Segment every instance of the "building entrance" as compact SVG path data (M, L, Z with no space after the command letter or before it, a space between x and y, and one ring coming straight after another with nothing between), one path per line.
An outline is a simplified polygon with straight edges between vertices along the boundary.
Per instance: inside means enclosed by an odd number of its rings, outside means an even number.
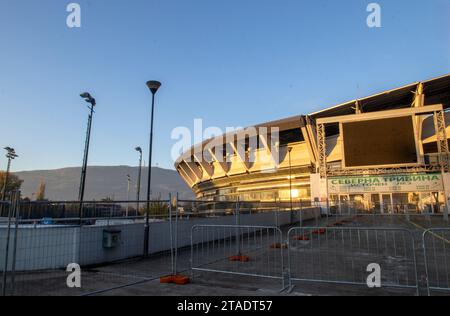
M422 214L442 214L445 200L443 192L407 192L403 193L377 193L373 194L369 193L353 194L338 194L330 195L330 207L332 212L337 214L364 213L387 214L404 214L404 212Z

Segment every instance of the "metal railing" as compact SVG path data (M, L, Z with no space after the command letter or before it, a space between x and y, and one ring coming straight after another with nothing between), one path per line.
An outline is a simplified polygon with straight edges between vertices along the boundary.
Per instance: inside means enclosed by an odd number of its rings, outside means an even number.
M436 292L450 292L450 228L435 228L433 229L429 229L423 232L422 240L426 273L428 296Z
M416 257L414 239L410 231L405 229L369 228L343 227L328 227L324 228L310 227L300 228L296 227L289 230L288 235L288 269L292 286L292 281L300 281L354 285L367 285L368 274L367 269L368 265L374 263L381 267L381 287L418 289Z
M282 233L280 229L276 227L250 226L233 225L196 225L192 227L191 236L191 269L193 278L196 271L220 273L240 276L259 277L277 279L282 282L282 288L284 288L284 282L283 271L284 267L283 258L283 248Z
M95 218L105 218L126 217L137 218L146 216L147 206L147 201L124 201L120 200L90 201L85 201L81 203L78 201L28 201L24 200L20 202L21 208L21 219L28 219L57 218L81 218L84 220ZM168 219L169 199L157 199L149 201L149 217L153 219ZM139 210L136 208L139 204ZM81 213L80 211L81 204Z

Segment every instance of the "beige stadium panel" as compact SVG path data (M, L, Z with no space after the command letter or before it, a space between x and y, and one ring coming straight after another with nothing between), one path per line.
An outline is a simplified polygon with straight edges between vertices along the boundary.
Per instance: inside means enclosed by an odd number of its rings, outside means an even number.
M285 146L280 149L280 163L279 168L289 168L290 164L289 163L289 157L288 148L290 147L292 148L291 155L291 166L308 166L310 163L310 158L307 145L304 141L301 143L293 144L289 146Z
M328 137L326 140L327 158L327 162L332 162L341 161L343 157L342 152L342 145L341 147L342 140L341 138L337 136L332 136L334 137Z
M265 149L259 149L254 152L254 162L251 166L249 170L251 172L267 171L271 170L276 169L277 165L276 160L272 157L271 152L270 152Z
M185 161L185 163L194 176L196 180L196 182L201 181L201 180L203 176L203 171L195 162L191 161Z
M210 180L213 174L213 172L212 173L211 175L206 171L204 167L203 168L201 164L200 167L201 167L203 172L202 173L202 177L200 181L201 182L207 181ZM211 166L210 165L210 169L213 171L213 167Z
M228 174L229 176L246 173L247 170L245 164L238 155L232 155L234 156L230 156L229 159L231 162L230 170L229 170Z
M196 179L195 175L193 175L192 171L190 171L186 164L182 162L183 163L180 163L178 167L179 171L182 175L185 180L187 180L188 185L191 187L197 183L197 179Z
M435 131L434 121L432 116L429 116L423 120L422 131L422 142L425 144L432 143L437 141L437 139ZM450 112L446 112L448 113L445 113L445 118L447 126L446 129L446 133L449 138L450 134Z
M224 177L227 175L225 171L226 170L225 163L221 163L216 161L213 162L214 173L212 178L215 179L219 178Z

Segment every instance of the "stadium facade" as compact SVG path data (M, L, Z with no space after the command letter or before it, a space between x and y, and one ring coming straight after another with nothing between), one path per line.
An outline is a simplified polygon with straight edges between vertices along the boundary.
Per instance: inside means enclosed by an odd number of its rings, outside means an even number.
M176 169L200 200L223 201L233 200L250 201L269 201L317 203L341 210L351 205L367 212L393 213L402 211L406 208L415 212L447 213L450 195L449 146L448 142L450 114L445 111L450 107L450 74L442 77L411 84L364 98L347 102L307 115L300 115L251 127L210 139L194 146L180 156L175 163Z

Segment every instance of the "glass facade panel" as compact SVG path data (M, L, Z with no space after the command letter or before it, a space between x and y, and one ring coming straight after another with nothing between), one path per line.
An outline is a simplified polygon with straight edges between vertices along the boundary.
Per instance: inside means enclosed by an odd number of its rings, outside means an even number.
M342 194L338 195L336 194L330 195L330 206L332 213L336 213L345 214L349 209L349 207L358 212L366 212L380 214L403 214L407 212L411 214L417 213L442 214L445 200L444 192L409 192L407 193L391 193L369 194L365 193L357 194Z

